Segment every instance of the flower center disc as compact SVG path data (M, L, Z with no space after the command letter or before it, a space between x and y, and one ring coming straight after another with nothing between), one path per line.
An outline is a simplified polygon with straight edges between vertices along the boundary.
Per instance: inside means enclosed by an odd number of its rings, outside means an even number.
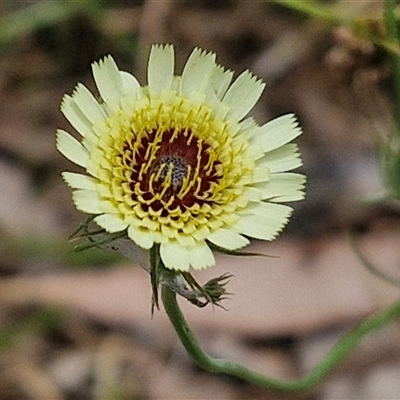
M161 170L161 174L160 175L161 179L165 179L171 171L171 181L173 188L177 189L176 188L181 185L186 174L187 170L186 160L180 156L176 154L166 155L160 158L158 166Z
M152 215L161 215L162 217L178 215L188 209L194 210L205 204L213 203L213 191L221 176L220 162L209 144L195 135L190 129L180 130L172 128L163 131L155 128L137 135L130 141L124 142L121 156L127 172L128 182L132 200L136 203L140 203L143 211Z

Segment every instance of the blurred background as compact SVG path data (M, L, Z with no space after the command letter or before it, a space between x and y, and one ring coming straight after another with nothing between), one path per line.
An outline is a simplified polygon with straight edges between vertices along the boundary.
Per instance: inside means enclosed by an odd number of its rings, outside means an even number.
M229 358L277 378L291 379L304 375L326 354L334 343L364 318L399 299L400 290L388 281L400 280L399 208L398 158L387 158L387 144L396 134L397 93L391 61L400 48L387 40L383 1L303 1L306 10L296 10L296 2L249 0L148 0L22 1L0 1L0 366L0 398L5 400L146 399L400 399L400 324L395 322L364 340L354 353L319 387L305 395L281 395L251 386L235 379L211 375L197 368L180 345L162 310L151 317L151 289L148 273L117 254L97 249L76 253L68 238L85 216L74 209L70 191L60 178L61 170L78 170L55 150L55 129L72 130L58 109L63 93L71 93L78 80L95 90L90 73L91 62L112 53L120 68L134 73L144 85L148 52L152 43L173 43L176 49L178 74L192 49L197 46L216 52L219 63L239 73L247 68L267 82L267 89L252 113L260 124L288 112L296 113L305 131L298 141L305 162L300 171L308 176L307 199L294 205L295 213L285 232L274 243L254 243L250 249L277 257L239 258L219 255L216 268L194 274L200 283L227 272L234 274L227 288L232 295L223 305L226 309L199 309L189 304L182 304L191 325L208 352ZM357 248L351 245L348 233L356 234ZM367 269L377 268L385 279L379 278Z

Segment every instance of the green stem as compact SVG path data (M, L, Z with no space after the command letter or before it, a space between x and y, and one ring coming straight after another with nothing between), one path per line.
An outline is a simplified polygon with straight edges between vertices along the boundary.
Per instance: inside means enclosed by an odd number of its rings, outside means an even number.
M329 6L319 4L314 1L309 0L305 1L293 0L273 0L273 2L280 5L288 8L292 10L295 10L308 16L316 19L337 25L343 24L344 20L334 13Z
M349 231L348 236L350 244L353 250L365 268L370 272L377 277L390 284L397 287L400 287L400 280L383 272L372 263L368 259L362 251L357 241L355 233Z
M388 33L389 41L395 44L396 48L400 46L400 34L399 30L398 23L395 13L395 9L397 5L397 0L386 0L385 5L386 5L385 12L385 21ZM392 54L392 61L394 84L396 92L396 104L397 120L397 124L400 125L400 57L396 54Z
M194 335L190 329L180 309L177 301L175 292L165 285L162 285L162 299L166 312L182 343L190 355L192 356L199 366L210 372L230 375L261 387L281 392L301 392L312 389L325 378L342 361L348 356L364 336L374 331L382 328L390 322L400 317L400 300L383 311L374 315L359 325L356 329L340 340L337 343L323 361L322 361L304 377L290 381L285 381L272 378L251 370L239 364L223 359L214 358L205 353L198 343Z

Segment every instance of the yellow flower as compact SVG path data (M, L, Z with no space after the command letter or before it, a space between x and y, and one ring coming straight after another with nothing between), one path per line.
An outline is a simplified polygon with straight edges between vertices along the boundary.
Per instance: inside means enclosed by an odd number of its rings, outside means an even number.
M63 178L73 190L73 200L78 210L95 215L95 222L110 233L127 230L128 237L138 246L148 250L155 244L159 244L161 258L167 268L184 271L207 268L216 264L209 243L228 250L237 250L249 244L249 238L273 240L288 221L292 208L279 203L303 199L305 179L304 175L288 172L301 165L297 145L288 143L302 133L291 113L259 126L250 118L244 118L260 97L265 85L245 70L232 84L233 73L215 63L215 54L196 49L192 52L180 76L174 76L174 50L172 46L154 45L151 50L148 65L148 86L141 86L133 75L119 70L111 55L93 65L93 75L102 101L98 101L83 84L77 84L72 96L64 95L61 111L82 138L81 143L62 129L57 131L57 147L66 158L85 169L86 174L63 172Z

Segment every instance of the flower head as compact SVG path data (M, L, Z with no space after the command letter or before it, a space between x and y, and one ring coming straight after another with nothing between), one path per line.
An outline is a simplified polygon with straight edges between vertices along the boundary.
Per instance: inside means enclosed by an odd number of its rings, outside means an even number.
M260 126L246 116L259 98L265 85L246 70L232 82L233 73L215 63L215 54L196 49L192 52L180 76L174 76L174 49L171 45L161 46L152 46L148 64L148 85L142 87L133 75L119 70L111 55L93 65L93 74L101 99L97 100L84 85L78 84L71 96L64 96L60 110L83 139L79 141L63 130L57 131L57 147L65 157L85 169L85 174L63 172L63 178L73 190L73 200L78 210L95 215L95 222L110 233L124 231L135 244L147 250L159 243L161 257L166 268L185 271L191 267L198 269L214 266L215 262L209 243L228 250L236 250L249 244L249 238L273 240L288 221L292 208L279 203L303 199L304 175L288 172L301 165L297 145L288 143L302 133L293 115L286 115Z

